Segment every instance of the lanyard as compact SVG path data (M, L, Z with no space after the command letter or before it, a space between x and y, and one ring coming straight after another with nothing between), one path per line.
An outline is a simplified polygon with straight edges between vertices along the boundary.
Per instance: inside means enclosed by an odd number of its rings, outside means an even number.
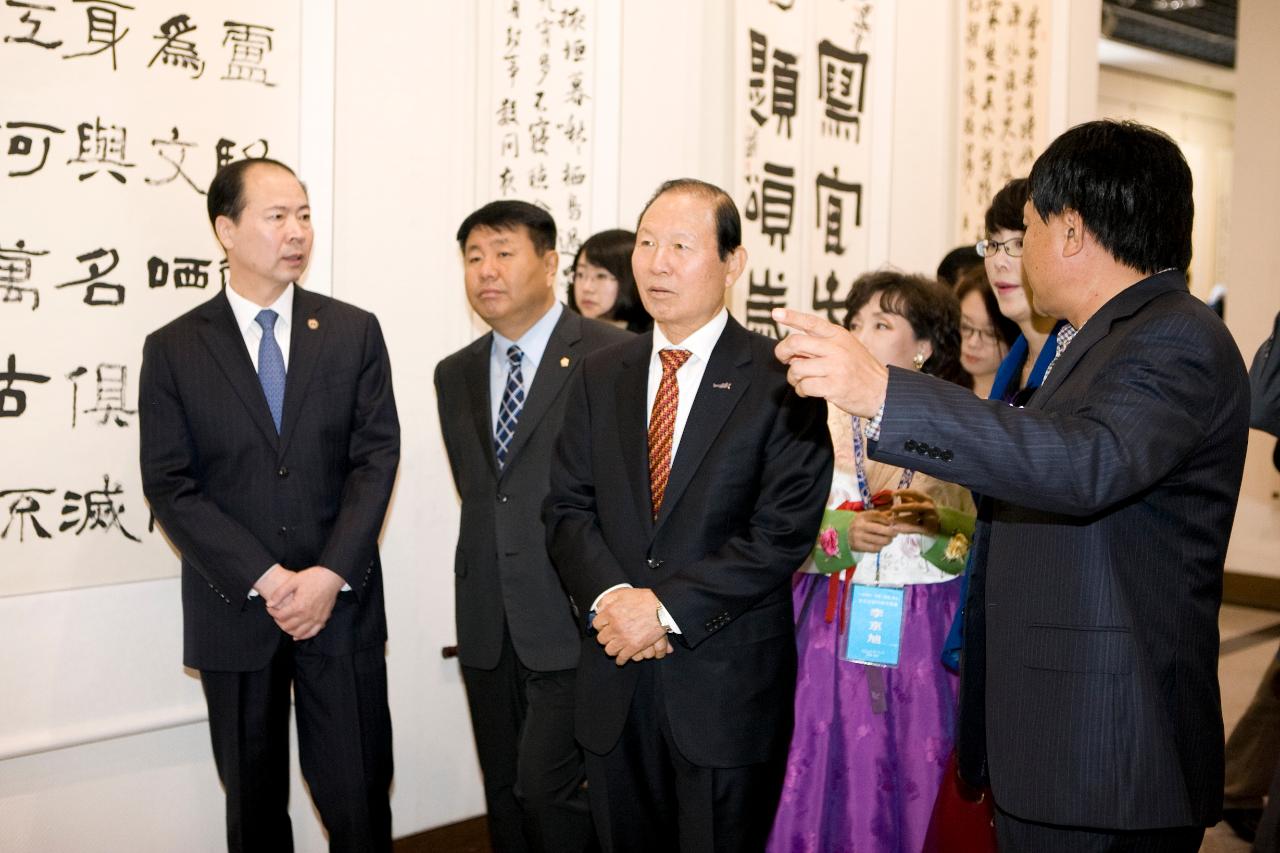
M855 416L852 420L852 442L857 486L864 510L873 509L873 497L870 493L865 467L865 450L862 429L861 418ZM915 472L910 469L904 469L898 485L899 490L909 488Z

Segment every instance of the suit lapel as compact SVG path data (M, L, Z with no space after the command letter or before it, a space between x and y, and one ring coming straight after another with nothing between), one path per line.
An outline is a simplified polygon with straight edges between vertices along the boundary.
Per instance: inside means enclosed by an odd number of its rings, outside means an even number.
M227 298L224 291L205 304L201 312L204 322L200 325L198 334L253 420L270 444L277 446L279 439L264 393Z
M504 474L513 464L577 365L576 347L581 338L581 316L567 309L562 309L561 316L551 334L544 350L533 382L527 393L507 455L507 463L503 470Z
M286 378L282 418L280 455L286 451L295 428L328 332L327 326L322 317L323 301L295 285L290 340L290 353Z
M649 367L653 344L653 332L648 332L626 346L618 376L617 401L618 437L624 472L634 498L637 515L646 531L650 530L653 524L649 482L646 403Z
M682 434L676 455L672 462L667 488L656 525L660 528L689 484L709 449L748 387L751 377L749 369L751 362L749 333L730 317L707 365Z
M1148 278L1124 290L1101 308L1079 331L1053 366L1047 379L1032 397L1028 405L1029 409L1042 409L1066 380L1072 370L1094 345L1107 336L1115 322L1133 315L1150 301L1168 292L1187 289L1185 278L1177 271L1167 271ZM1045 346L1056 346L1056 341L1051 338Z
M498 473L494 444L489 382L490 384L489 362L493 338L491 331L471 343L464 369L464 384L467 391L473 424L477 434L482 453L493 476L497 479Z

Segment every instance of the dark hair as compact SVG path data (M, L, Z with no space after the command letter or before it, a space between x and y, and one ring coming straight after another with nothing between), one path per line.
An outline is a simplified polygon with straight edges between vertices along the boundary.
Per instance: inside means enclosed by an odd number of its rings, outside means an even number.
M937 269L937 278L948 286L953 287L958 284L964 273L976 266L983 266L983 258L977 254L974 244L967 244L953 249L944 256Z
M515 200L501 200L488 203L465 218L457 231L456 238L461 250L465 251L467 241L474 229L480 227L501 231L515 230L519 225L524 227L538 255L542 256L556 247L557 230L554 220L546 210L533 204Z
M618 280L617 296L613 306L604 318L624 322L628 331L643 332L652 327L652 319L645 310L640 300L631 263L631 258L635 243L635 233L627 230L613 229L597 233L586 240L575 255L566 292L567 301L570 308L580 313L576 300L572 274L577 268L579 260L584 259L589 263L605 269Z
M244 192L244 176L250 168L260 165L267 165L277 167L296 177L292 169L281 162L268 158L248 158L226 164L217 171L208 189L206 200L206 207L210 223L216 227L216 219L220 216L225 216L237 223L246 203Z
M1031 200L1042 220L1069 208L1079 214L1085 227L1115 260L1148 275L1168 267L1185 272L1191 261L1191 239L1194 210L1191 172L1177 144L1162 131L1130 121L1100 120L1077 125L1057 137L1037 159L1030 174Z
M680 178L664 182L646 203L637 220L637 231L645 213L658 198L669 192L682 192L701 196L714 204L714 212L718 253L719 259L724 262L731 253L741 246L742 234L741 219L737 208L731 196L719 187L701 180L689 178Z
M928 339L932 347L932 353L921 368L922 372L940 377L966 388L972 388L972 378L963 368L960 361L959 304L955 296L944 286L933 280L895 270L879 270L862 274L854 282L846 302L845 328L849 328L856 315L874 296L879 295L881 310L906 318L917 339Z
M988 235L1003 229L1021 232L1025 231L1024 214L1024 207L1030 195L1030 184L1027 178L1013 178L994 195L985 215L985 228Z
M963 271L953 291L958 304L962 302L969 293L978 292L981 296L985 308L1000 339L1006 347L1011 347L1021 333L1017 324L1005 317L1001 311L983 264Z

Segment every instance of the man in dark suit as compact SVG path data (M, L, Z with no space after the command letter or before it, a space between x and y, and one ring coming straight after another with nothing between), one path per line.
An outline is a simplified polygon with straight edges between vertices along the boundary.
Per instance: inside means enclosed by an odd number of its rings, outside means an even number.
M288 812L290 687L294 694L301 767L335 851L390 851L392 754L386 682L384 597L377 543L399 458L399 431L388 358L378 323L371 314L296 286L310 256L312 232L307 194L291 170L272 160L246 160L227 165L216 174L207 195L208 214L229 261L229 284L223 292L147 337L139 387L143 487L156 518L181 555L185 664L201 672L216 763L226 794L228 849L235 851L289 851L293 847Z
M582 635L547 553L540 509L548 488L551 448L560 430L568 385L586 354L631 335L606 324L583 318L556 301L554 288L559 262L555 222L545 210L521 201L497 201L484 206L466 218L457 232L469 304L493 330L439 363L435 375L440 421L454 479L462 500L455 568L455 604L459 654L484 781L491 841L498 853L569 853L594 848L594 837L585 790L583 759L572 732L574 677Z
M966 485L983 494L966 615L958 749L962 775L973 784L991 780L1001 853L1112 850L1197 851L1205 829L1221 815L1223 732L1216 668L1223 564L1242 473L1248 420L1248 389L1240 353L1220 320L1188 292L1184 272L1191 258L1191 174L1176 144L1157 130L1104 120L1075 127L1054 141L1032 167L1022 261L1039 312L1068 320L1079 332L1063 349L1025 411L978 399L927 377L878 366L849 336L810 316L779 316L807 334L789 336L777 349L800 393L826 397L847 412L879 419L872 457Z
M657 324L652 332L588 357L569 402L553 466L545 514L551 556L591 631L584 640L578 674L577 737L585 748L593 812L605 849L613 851L762 850L778 799L793 716L795 653L789 579L813 545L830 484L832 455L824 405L796 397L772 355L772 340L743 329L724 309L725 293L746 265L738 211L727 193L701 181L676 180L663 185L640 216L633 266L642 300Z

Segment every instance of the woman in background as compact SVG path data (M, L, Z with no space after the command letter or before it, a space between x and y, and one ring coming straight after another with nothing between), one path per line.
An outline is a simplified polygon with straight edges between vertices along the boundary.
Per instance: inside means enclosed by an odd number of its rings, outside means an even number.
M829 406L829 422L835 449L835 471L827 508L855 511L847 536L857 568L822 575L812 558L797 573L793 591L798 653L795 722L782 798L767 847L775 853L920 853L944 765L952 748L957 680L939 663L939 649L958 604L958 579L924 558L937 531L937 505L974 512L966 489L874 461L866 457L865 423ZM959 367L959 306L949 290L932 280L884 270L859 277L848 299L846 326L884 364L956 379L967 387L967 377ZM894 669L843 661L839 647L851 583L904 587L899 661ZM823 530L817 546L832 554L825 540L833 531Z
M652 320L641 304L630 262L635 242L635 233L626 230L614 229L597 233L584 242L575 257L573 268L573 280L567 289L567 299L569 307L586 317L602 320L636 333L648 331L652 326Z
M989 396L999 367L1020 334L1018 326L1001 313L983 264L979 263L961 274L954 291L960 306L961 366L972 376L975 394L985 399Z

